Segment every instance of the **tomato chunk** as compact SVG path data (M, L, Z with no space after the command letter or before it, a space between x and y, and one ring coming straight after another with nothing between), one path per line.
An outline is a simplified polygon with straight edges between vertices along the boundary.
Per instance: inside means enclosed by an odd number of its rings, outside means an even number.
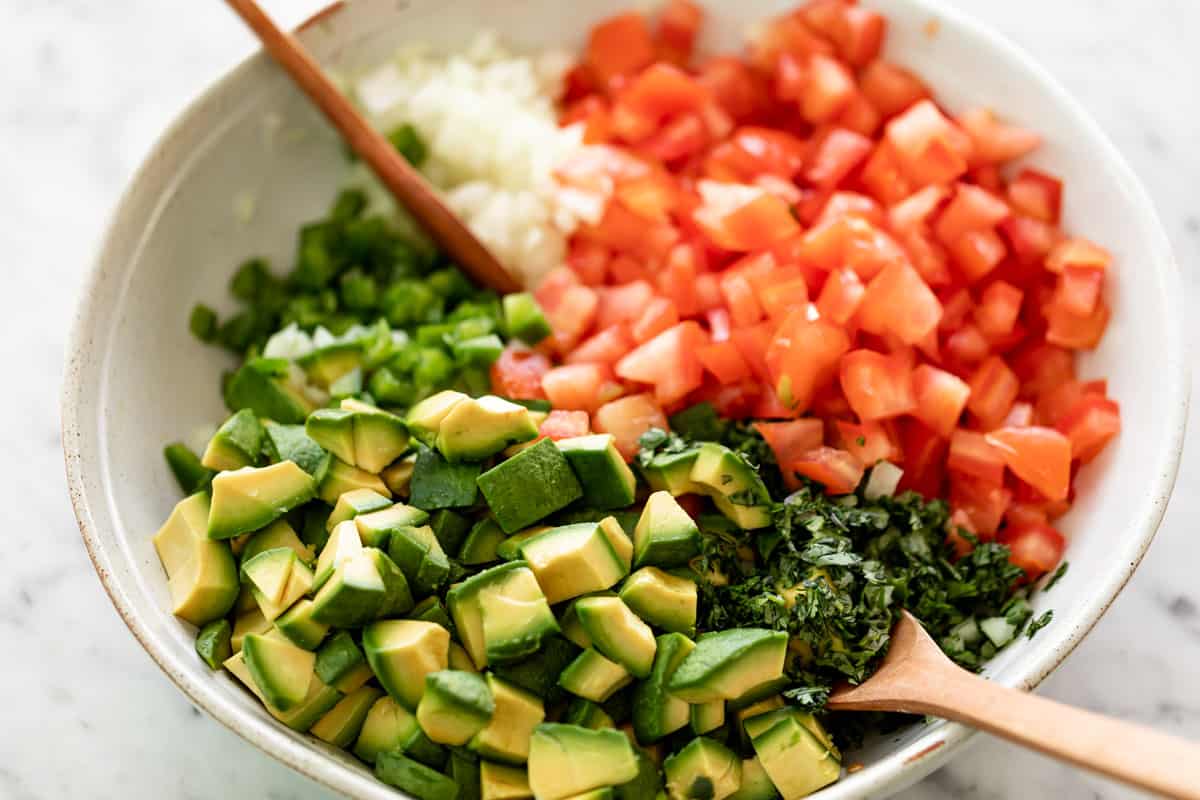
M1000 452L1005 462L1017 477L1029 484L1050 500L1063 500L1067 498L1070 484L1071 441L1056 429L1032 426L1023 428L1008 427L995 430L985 436L987 443Z
M805 418L783 422L755 422L755 429L762 435L774 454L778 463L783 465L799 459L807 453L822 446L824 437L824 425L819 419Z
M801 458L788 463L787 467L789 471L805 476L823 485L827 493L833 495L847 494L853 492L861 481L865 470L863 464L847 451L828 447L821 447L804 454Z
M701 364L697 356L697 350L707 342L704 332L696 322L687 320L661 333L633 350L616 363L615 374L625 379L653 385L656 399L662 405L668 405L681 399L701 385L703 377Z
M850 339L839 326L820 319L809 320L805 310L793 311L779 328L766 351L764 359L777 395L785 405L802 411L808 407L816 391L831 381L840 360L850 347Z
M542 388L542 378L551 368L550 360L544 355L519 344L510 344L490 368L490 374L492 391L498 395L514 399L545 399L545 394Z
M602 405L592 417L593 429L599 433L608 433L614 435L616 449L628 460L632 460L639 450L638 438L652 428L668 429L668 423L661 407L650 394L643 393L624 397Z
M1066 539L1057 529L1045 523L1035 523L1007 529L1000 540L1009 547L1011 562L1025 571L1029 580L1034 580L1056 568L1060 562L1066 547Z
M584 411L574 411L555 409L548 414L539 427L539 435L556 440L571 438L587 435L590 429L590 419L588 413Z
M1120 413L1118 404L1098 394L1085 394L1055 425L1070 441L1072 458L1083 463L1089 462L1099 454L1112 438L1121 431Z
M927 364L921 364L914 369L912 376L913 391L916 404L914 415L940 435L948 437L957 425L970 395L970 386L954 374Z
M936 296L913 267L903 261L884 267L868 284L859 311L859 320L865 330L878 334L893 334L906 344L915 345L937 329L942 313L942 307Z
M652 63L656 55L655 46L645 19L640 13L630 12L613 17L592 29L585 54L584 61L596 81L602 86L607 86L612 79L634 73Z
M869 350L856 350L845 355L840 362L840 381L842 389L851 407L859 418L865 421L886 419L914 412L916 405L909 369L897 359Z

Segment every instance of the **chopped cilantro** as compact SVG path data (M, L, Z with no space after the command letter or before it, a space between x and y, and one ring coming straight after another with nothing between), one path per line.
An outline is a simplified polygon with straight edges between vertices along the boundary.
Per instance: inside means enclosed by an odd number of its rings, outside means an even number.
M1069 562L1063 561L1042 588L1043 592L1048 591L1066 574L1069 568Z
M1026 635L1028 639L1033 639L1038 631L1050 624L1053 618L1053 610L1049 610L1044 613L1030 622Z

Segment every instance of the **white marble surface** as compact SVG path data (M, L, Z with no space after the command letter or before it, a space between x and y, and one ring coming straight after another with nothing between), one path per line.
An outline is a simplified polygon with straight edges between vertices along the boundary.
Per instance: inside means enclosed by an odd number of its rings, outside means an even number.
M114 613L87 561L67 503L59 451L57 403L62 354L77 287L118 193L159 132L190 97L252 49L249 39L221 3L138 0L0 0L0 188L0 253L6 253L0 308L0 363L5 364L0 435L4 567L0 585L0 797L6 800L65 798L321 798L330 794L263 755L190 706L138 647ZM1200 272L1200 209L1195 200L1200 178L1200 113L1195 105L1200 74L1200 4L1194 0L954 0L1021 43L1078 95L1129 158L1156 200L1184 271L1188 295L1195 299ZM1200 739L1200 586L1198 582L1200 509L1200 426L1194 426L1180 484L1157 542L1129 587L1089 638L1043 689L1049 696ZM971 751L906 794L903 798L1126 798L1133 793L981 736ZM298 20L319 3L308 0L275 0L266 4L284 20Z

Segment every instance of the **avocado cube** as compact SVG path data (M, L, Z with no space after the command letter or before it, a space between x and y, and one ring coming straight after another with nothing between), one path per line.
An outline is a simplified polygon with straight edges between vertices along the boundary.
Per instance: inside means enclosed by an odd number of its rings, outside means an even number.
M207 524L207 536L211 539L227 539L262 528L292 509L309 501L315 496L316 486L312 477L290 461L283 462L260 468L248 467L218 474L213 480L211 506Z
M699 553L700 538L699 529L689 514L683 509L669 492L659 491L649 495L634 533L634 567L649 565L667 568L683 565Z
M626 783L637 777L638 765L635 750L626 736L617 730L596 730L569 724L543 723L534 729L530 744L528 769L531 789L538 800L563 800L602 788Z
M251 634L266 634L271 631L273 625L272 621L266 619L255 601L253 608L237 616L234 622L231 637L231 643L232 653L240 653L245 636Z
M695 705L690 706L690 723L692 731L697 734L705 734L720 728L725 723L725 701L719 700Z
M770 496L758 472L739 455L727 447L711 442L701 444L690 475L691 480L706 487L706 491L713 499L719 510L742 529L755 529L769 526L771 522Z
M287 547L281 547L262 552L242 564L241 575L251 586L257 597L262 597L269 603L278 605L282 601L292 573L293 566L297 560L295 551Z
M277 629L295 644L307 650L316 650L328 632L330 626L313 620L311 616L314 605L312 600L306 598L298 601L274 622Z
M667 685L678 667L694 648L694 644L688 637L678 633L669 633L658 637L655 657L650 676L635 687L632 717L634 731L640 744L652 744L687 725L690 718L690 707L688 703L673 696L667 689Z
M406 452L409 448L409 436L407 428L402 418L376 407L348 397L340 402L341 409L353 413L354 464L369 472L378 473Z
M454 636L454 625L441 599L436 596L429 596L415 605L407 615L407 619L427 621L438 624L444 627ZM457 667L451 666L451 670Z
M499 549L504 540L504 533L495 521L488 516L479 520L472 526L463 543L458 555L459 561L468 566L474 566L492 563L499 560Z
M553 604L578 596L610 588L626 575L626 567L612 547L600 525L595 523L581 523L553 528L522 543L519 553L533 571L548 603Z
M478 477L478 485L501 528L510 534L527 527L582 497L583 491L568 461L552 440L546 438L492 468Z
M335 570L359 555L364 548L357 524L353 521L347 520L334 527L320 553L314 573L314 590L319 591L333 574Z
M508 766L486 761L480 761L481 800L532 800L533 796L526 770L515 766Z
M565 723L592 729L598 729L615 728L615 724L611 716L607 714L601 706L583 698L576 697L571 701L563 718Z
M583 627L579 620L575 607L576 603L572 602L568 604L561 614L559 623L563 636L578 647L584 649L592 647L592 641L590 636Z
M676 696L690 703L701 703L736 699L750 689L782 677L788 641L787 632L753 628L739 628L704 634L696 641L696 647L674 673L668 688Z
M328 504L334 505L339 497L348 492L359 489L369 489L385 497L390 497L390 491L378 475L362 470L335 457L331 461L325 475L318 488L318 496Z
M532 733L545 717L544 707L539 699L519 688L487 673L484 678L494 703L494 711L488 724L471 738L467 747L483 758L510 764L522 764L528 760Z
M390 533L388 550L389 555L405 575L413 591L418 595L430 595L446 583L450 570L450 563L429 526L406 526L396 528Z
M697 737L681 750L665 760L663 766L668 797L672 800L687 800L693 798L709 798L713 800L723 800L736 792L741 783L742 760L726 747L715 740L707 737ZM802 794L787 794L788 797L802 797Z
M421 697L416 712L418 721L426 734L432 741L442 744L456 746L464 746L490 722L495 709L495 704L488 686L482 675L469 671L444 670L426 675L424 693Z
M553 530L552 526L539 525L525 529L503 539L496 547L496 555L499 559L508 561L521 559L520 549L524 543L536 537Z
M655 637L649 626L630 610L618 596L591 596L582 598L575 603L575 612L592 642L593 647L606 657L622 665L637 678L644 679L650 676L657 646Z
M287 378L289 365L286 359L257 358L247 360L231 377L225 389L225 402L231 411L250 409L259 419L270 419L283 424L294 424L303 423L313 406L302 394L290 385Z
M219 619L208 623L199 630L195 643L196 652L207 665L213 670L220 669L223 662L233 655L231 643L232 627L227 619Z
M381 471L380 476L391 491L393 495L406 498L410 493L412 475L414 470L417 454L413 452L396 461Z
M193 451L185 445L179 442L175 442L164 447L163 454L168 466L184 494L190 495L207 488L215 474L213 470L207 469Z
M560 636L552 636L544 640L542 647L538 652L529 658L513 664L495 666L493 670L498 676L542 698L548 704L553 704L565 697L565 693L558 685L559 676L576 657L581 650L573 644Z
M314 411L305 421L305 432L308 437L334 456L350 465L355 464L354 413L341 409L324 408Z
M153 538L153 543L167 576L173 614L199 627L225 616L236 603L240 590L237 566L228 542L214 541L207 535L211 506L206 493L197 493L177 503L167 520Z
M553 332L534 296L527 292L506 294L502 300L505 331L509 337L520 339L530 345L536 345Z
M451 589L447 596L448 607L462 642L476 665L481 668L490 663L501 664L519 661L535 653L547 638L558 632L558 627L533 573L523 561L502 564L479 573Z
M435 394L419 402L410 409L405 419L410 434L428 447L434 447L443 420L458 403L471 399L462 392L447 390Z
M603 510L627 508L635 501L636 478L615 446L615 437L610 434L595 434L559 440L557 444L575 472L583 489L583 502L594 508Z
M730 800L779 800L780 796L778 791L757 757L742 760L742 777L741 784L737 792L730 796Z
M370 709L383 694L380 689L370 686L362 686L344 697L311 728L310 733L323 741L340 748L348 748L358 737Z
M448 663L449 631L435 623L413 620L386 620L369 624L363 631L363 647L367 660L380 683L390 696L406 708L415 711L424 691L426 675L447 669Z
M437 449L449 462L480 461L502 451L511 444L529 441L537 438L538 430L527 408L495 396L486 395L477 399L468 398L454 405L440 422L436 440Z
M670 453L657 453L648 463L639 465L639 469L651 488L657 491L666 491L675 496L686 494L706 494L708 488L691 480L691 472L699 452L697 448L692 447L682 452Z
M338 631L321 645L317 653L314 668L316 675L325 683L346 692L353 691L344 687L366 668L368 679L372 675L367 664L365 657L351 635L345 631Z
M246 564L260 553L279 548L290 548L301 561L311 563L315 555L312 547L302 542L286 519L279 519L263 529L250 535L241 552L241 564Z
M354 519L361 515L386 509L392 506L391 499L371 489L355 489L342 494L338 499L326 523L327 530L331 532L336 525L344 521ZM371 546L380 546L377 541L369 541L364 538L364 544Z
M233 470L255 465L263 448L264 430L254 412L248 409L243 409L236 412L221 425L209 442L201 460L203 466L215 471Z
M384 553L374 548L364 548L361 553L337 567L315 596L312 617L316 621L343 628L362 626L377 618L407 611L412 607L412 598L404 575Z
M622 585L619 596L633 612L650 624L669 632L678 632L689 636L694 635L697 615L698 595L697 587L694 581L665 572L655 567L643 567L628 577Z
M662 781L656 762L649 756L645 750L635 748L635 753L637 757L638 773L634 779L616 787L614 793L615 800L650 800L662 796Z
M448 509L442 509L432 513L429 519L429 524L442 547L443 551L449 554L459 552L471 526L469 520L461 514Z
M246 666L265 702L277 711L286 712L300 705L307 696L315 662L314 654L295 645L286 639L254 634L244 637L242 653Z
M412 505L427 511L469 507L475 504L478 491L476 484L481 472L480 464L462 463L451 464L438 453L430 449L420 447L414 466L410 488L410 501Z
M341 377L361 367L363 357L361 343L357 342L339 342L318 348L297 359L297 363L305 372L309 381L324 389L328 388Z
M449 767L449 775L457 785L459 790L458 800L482 800L480 786L480 761L471 752L457 749L451 752Z
M369 710L361 729L354 747L354 754L371 765L381 754L390 751L403 751L421 732L415 716L389 696L385 695L375 701Z
M269 420L264 422L265 442L266 448L271 452L273 461L291 461L308 473L320 484L329 465L331 457L318 443L308 436L304 425L285 425Z
M429 518L428 513L415 507L397 503L384 508L360 514L354 518L363 544L367 546L386 548L394 533L400 529L423 525Z
M391 751L379 753L375 765L376 778L419 800L458 800L459 788L453 779L400 753Z
M840 777L841 767L840 759L811 728L812 724L820 725L809 716L791 709L772 713L773 724L765 730L757 731L751 738L759 762L773 784L785 798L805 796L835 781Z
M224 663L225 668L236 677L264 702L268 713L293 730L305 732L336 704L342 695L337 690L322 683L316 675L310 675L307 689L302 700L294 707L287 711L281 711L275 708L265 699L247 665L243 653L238 652ZM274 633L266 638L274 638Z
M559 685L568 692L597 703L603 703L618 691L633 682L633 676L625 667L604 657L596 650L589 647L577 656L559 677Z
M311 591L313 584L313 572L304 563L299 561L291 550L285 550L291 557L291 563L284 590L277 601L266 596L254 586L250 587L254 598L265 618L270 622L277 619L302 597ZM255 559L259 559L268 554L262 554Z

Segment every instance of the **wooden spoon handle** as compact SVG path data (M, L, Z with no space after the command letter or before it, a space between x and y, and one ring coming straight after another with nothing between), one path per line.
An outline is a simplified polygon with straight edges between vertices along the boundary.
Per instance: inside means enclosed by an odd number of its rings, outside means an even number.
M422 176L403 158L383 135L371 127L349 100L325 75L317 63L294 37L278 28L253 0L225 0L256 34L268 52L286 71L340 132L352 150L362 158L393 194L425 227L438 244L477 282L503 293L519 291L521 287L514 279L441 201Z
M947 670L937 676L936 697L905 701L905 710L955 720L1148 791L1174 798L1200 800L1200 745L1132 723L1121 721L997 684L961 670ZM893 701L888 706L895 711L897 704Z

